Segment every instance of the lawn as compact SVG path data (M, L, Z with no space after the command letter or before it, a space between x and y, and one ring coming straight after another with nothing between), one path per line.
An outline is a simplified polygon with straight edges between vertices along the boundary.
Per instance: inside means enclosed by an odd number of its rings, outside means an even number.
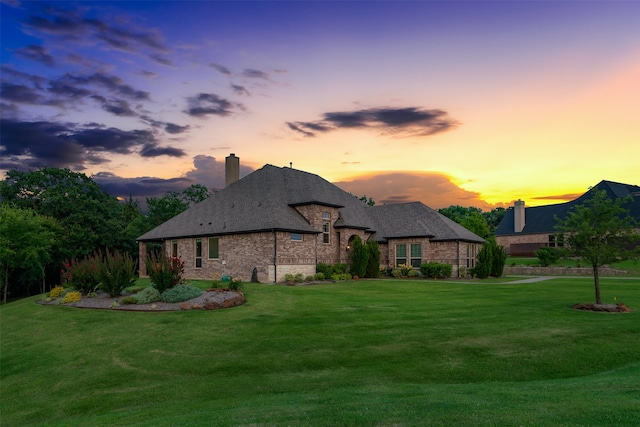
M478 426L517 425L640 425L640 279L601 278L603 302L623 301L635 311L622 314L584 312L570 309L572 303L594 301L591 277L555 279L537 283L377 280L294 287L245 283L246 305L226 310L153 313L92 310L37 305L35 296L0 307L0 420L6 426L86 426L363 425L461 425Z

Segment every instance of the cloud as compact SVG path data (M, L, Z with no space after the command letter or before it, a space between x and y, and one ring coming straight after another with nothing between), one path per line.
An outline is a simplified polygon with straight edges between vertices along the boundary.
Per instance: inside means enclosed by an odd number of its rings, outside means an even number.
M231 102L215 94L205 93L200 93L200 94L187 98L188 108L184 112L191 116L202 117L208 115L228 116L228 115L232 114L234 108L245 108L240 104Z
M29 122L3 118L0 122L0 139L2 143L0 149L0 169L25 169L41 167L56 167L83 170L88 165L94 165L108 162L104 155L113 154L138 154L144 157L153 157L162 156L181 157L186 154L183 150L172 147L161 147L152 132L145 130L132 130L128 131L115 128L105 128L94 126L79 127L73 124L44 121Z
M444 174L435 172L373 172L366 175L356 177L347 181L335 182L334 184L346 191L351 193L358 197L365 195L374 199L377 205L419 201L434 209L444 208L452 205L473 206L487 211L494 207L482 200L479 193L465 190L453 183L450 177Z
M136 90L131 86L125 83L123 79L117 76L112 75L105 73L98 72L88 75L75 75L67 73L56 81L52 81L52 86L58 85L75 86L79 85L105 88L108 92L134 100L141 101L150 99L150 95L147 91Z
M551 200L558 201L556 200L563 201L571 201L576 199L582 195L584 193L570 193L566 194L552 195L544 196L532 197L532 199L537 200Z
M242 77L254 79L260 79L269 80L269 74L263 71L255 69L244 69L242 73L241 74Z
M222 189L225 184L225 158L218 161L213 156L201 155L194 156L194 169L186 173L185 176L197 183L204 185L208 188ZM253 171L253 169L240 164L240 177L243 177Z
M108 192L116 197L126 197L131 196L139 200L142 207L146 210L146 197L161 197L168 191L180 192L193 184L200 184L210 189L222 189L225 184L225 159L218 161L215 157L204 155L198 155L193 158L194 168L187 172L184 176L166 179L146 176L133 178L122 178L108 172L100 172L91 177ZM240 177L244 177L253 171L253 169L240 165Z
M230 85L235 94L244 95L250 96L251 94L245 86L232 84Z
M188 125L182 126L172 123L166 123L165 126L165 130L167 133L174 134L180 134L185 132L189 130L190 126Z
M124 100L108 100L101 96L95 95L90 96L98 102L103 110L120 117L132 117L137 116L137 113L131 109L128 102Z
M166 192L171 191L180 192L195 183L189 179L184 177L164 179L145 176L141 177L127 178L120 177L110 172L100 172L91 176L105 191L114 196L126 198L131 195L134 199L138 199L143 210L146 209L146 197L162 197Z
M231 74L232 74L230 69L220 64L216 63L212 63L208 64L208 66L213 68L219 72L224 75L231 76Z
M45 48L41 46L31 44L31 45L26 46L15 50L14 53L18 56L28 60L36 61L51 67L55 65L55 60L53 56L47 52Z
M115 49L134 54L145 53L155 62L166 65L168 61L160 55L169 52L160 33L153 29L144 29L137 23L128 22L126 26L115 26L103 20L83 15L79 12L52 6L45 6L42 14L33 14L27 17L22 23L23 27L31 33L41 33L67 40L100 43L108 48ZM90 7L82 10L88 14L92 11Z
M459 122L449 117L445 111L438 109L420 109L415 107L393 108L380 108L366 109L342 112L330 112L323 114L323 119L316 121L306 121L286 122L289 128L308 137L312 137L320 133L349 128L372 129L385 134L390 134L398 136L427 136L454 129L459 126Z

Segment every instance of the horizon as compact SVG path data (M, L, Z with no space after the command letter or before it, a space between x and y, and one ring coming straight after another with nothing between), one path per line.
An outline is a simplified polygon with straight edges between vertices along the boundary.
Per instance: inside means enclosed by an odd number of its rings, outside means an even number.
M2 46L0 177L8 171L60 167L87 174L115 197L145 199L200 184L210 189L224 188L224 158L231 152L241 158L241 177L267 164L293 167L319 176L357 197L366 195L380 204L419 201L434 209L457 205L487 210L510 206L520 198L530 207L571 201L604 180L636 185L640 151L640 32L637 25L640 2L214 2L153 2L81 1L28 2L5 0L0 1Z

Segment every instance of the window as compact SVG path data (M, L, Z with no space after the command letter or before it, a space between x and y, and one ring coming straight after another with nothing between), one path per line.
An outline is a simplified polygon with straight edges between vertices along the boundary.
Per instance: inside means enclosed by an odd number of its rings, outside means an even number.
M410 247L410 261L411 267L415 268L419 268L421 263L422 263L422 257L421 244L411 244Z
M323 220L329 220L330 218L330 214L327 212L323 212L322 215Z
M208 253L209 251L208 258L211 259L218 259L219 257L219 239L217 238L213 238L213 237L208 239Z
M197 268L201 268L202 266L202 239L198 238L195 242L195 267Z
M397 267L401 264L406 264L407 262L407 257L406 259L407 254L406 250L406 246L407 245L404 244L400 245L396 245L396 267Z
M548 246L551 247L563 247L564 245L563 234L562 236L561 234L557 236L553 235L549 235L549 241Z
M476 250L476 248L475 244L467 244L467 250L466 248L467 254L467 260L466 265L467 263L467 268L474 268L475 266Z
M291 233L290 236L291 241L303 241L303 238L302 234L298 233Z
M323 221L323 243L330 243L330 225L328 221Z
M178 241L176 240L172 240L171 245L171 256L173 257L177 257L178 255Z

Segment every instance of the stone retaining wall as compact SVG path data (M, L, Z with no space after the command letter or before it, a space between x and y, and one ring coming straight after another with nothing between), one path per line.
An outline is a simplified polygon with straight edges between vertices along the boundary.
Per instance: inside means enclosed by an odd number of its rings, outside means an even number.
M504 275L529 275L552 276L592 276L593 272L591 267L543 267L521 266L505 266L504 271ZM618 270L606 267L601 267L599 270L599 276L620 276L629 274L626 271Z

